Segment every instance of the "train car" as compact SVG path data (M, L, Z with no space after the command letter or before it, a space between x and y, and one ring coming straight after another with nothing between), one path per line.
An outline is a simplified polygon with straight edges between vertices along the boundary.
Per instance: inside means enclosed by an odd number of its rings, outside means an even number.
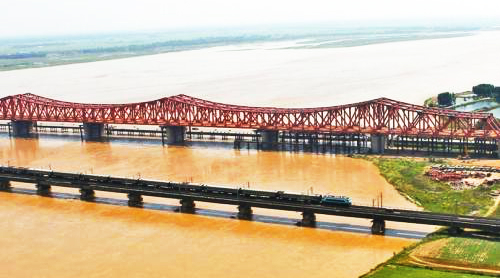
M322 197L321 195L310 195L294 193L286 192L282 191L278 191L277 194L277 200L293 202L308 204L320 204Z
M352 205L352 201L350 197L343 196L339 196L325 195L327 196L323 196L320 203L323 206L338 206L349 207Z
M236 196L240 193L238 193L239 189L228 187L218 186L214 186L202 185L203 189L203 193L204 192L212 194L225 195L232 196Z

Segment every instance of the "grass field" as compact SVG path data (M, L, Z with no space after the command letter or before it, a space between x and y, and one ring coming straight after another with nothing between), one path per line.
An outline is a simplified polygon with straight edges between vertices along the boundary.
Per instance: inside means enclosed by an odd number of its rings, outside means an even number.
M486 268L500 269L500 242L493 240L473 238L450 238L445 246L440 251L436 259L444 261L450 261L455 262L459 265L471 266L481 268L481 267Z
M384 264L367 274L361 277L369 278L380 277L495 277L489 275L480 273L476 268L495 270L499 270L500 243L498 238L483 239L462 237L456 238L450 238L445 231L441 231L432 234L420 242L412 246L406 248ZM435 265L428 267L412 264L413 256L435 264L472 268L469 270L452 270L444 269Z
M434 270L417 267L404 266L400 265L395 265L389 264L384 267L365 277L376 278L394 278L398 277L413 278L473 278L484 278L489 276L470 274L460 273Z
M447 183L433 181L424 175L425 168L432 163L425 161L417 161L409 159L366 157L371 161L379 168L381 175L399 191L403 196L408 196L427 211L462 214L478 213L480 214L485 213L490 206L493 205L493 200L489 193L492 190L498 187L498 185L488 188L481 188L459 191L453 190Z
M492 277L485 275L465 273L464 271L449 271L433 269L411 265L410 254L417 254L416 250L428 248L427 254L419 254L436 263L477 268L500 269L500 238L492 239L471 238L463 237L449 238L446 232L439 232L428 237L416 245L406 249L378 268L362 277L378 278L383 277L465 277ZM488 188L481 188L459 191L453 190L448 184L433 181L424 175L425 168L432 163L425 161L419 161L407 159L395 158L363 157L374 163L379 169L381 174L403 195L414 201L428 211L464 214L472 213L483 214L495 203L489 194L491 190L498 189L498 184ZM500 217L500 209L497 209L491 217ZM436 244L436 240L440 240L442 244Z
M500 205L493 213L491 216L491 217L500 218Z

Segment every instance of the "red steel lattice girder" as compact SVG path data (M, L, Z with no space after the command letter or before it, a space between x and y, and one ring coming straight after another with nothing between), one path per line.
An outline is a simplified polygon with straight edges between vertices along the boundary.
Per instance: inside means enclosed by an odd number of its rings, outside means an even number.
M500 138L500 124L492 114L462 112L451 110L430 108L382 98L369 101L339 106L312 108L293 108L251 107L225 104L208 101L184 95L177 95L147 102L124 104L87 104L58 101L31 94L18 94L0 99L0 120L15 120L61 122L154 125L216 127L295 131L353 133L386 134L464 138L475 138L496 139Z

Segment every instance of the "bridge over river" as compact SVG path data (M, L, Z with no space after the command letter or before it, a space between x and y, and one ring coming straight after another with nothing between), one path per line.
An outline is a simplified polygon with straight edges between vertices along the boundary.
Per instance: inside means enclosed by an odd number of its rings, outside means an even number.
M135 179L98 175L58 172L45 170L0 166L0 190L9 191L11 187L11 182L31 183L36 185L38 194L45 196L50 195L51 186L78 188L81 194L81 199L87 201L93 201L95 197L95 191L104 191L128 194L129 206L141 207L143 203L142 196L150 196L179 199L181 204L179 211L187 213L195 213L195 201L234 205L238 206L238 219L252 220L252 207L280 210L301 212L303 217L299 224L308 227L314 227L316 223L316 214L333 215L369 219L373 219L372 234L385 234L385 221L391 221L451 227L451 231L458 232L465 228L476 229L500 234L500 219L482 217L425 212L390 208L353 205L349 206L327 206L315 201L319 196L289 193L281 191L275 191L253 190L235 187L234 188L190 183L181 183L142 179Z
M166 136L167 143L173 144L183 142L186 135L186 127L249 129L256 130L264 146L272 146L278 142L280 135L287 134L289 138L294 138L294 134L299 134L311 143L317 141L316 135L345 136L359 146L361 138L369 138L369 147L372 153L383 153L387 147L388 137L397 142L398 147L415 149L426 148L433 152L438 149L467 154L468 151L498 155L498 146L500 142L500 123L492 114L464 112L420 106L383 98L353 104L314 108L294 108L252 107L219 103L195 98L185 95L177 95L146 102L123 104L86 104L54 100L31 94L21 94L0 98L0 120L11 121L12 132L13 136L29 136L38 122L82 123L84 137L89 140L98 139L105 134L105 125L113 124L152 125L161 127L161 134Z

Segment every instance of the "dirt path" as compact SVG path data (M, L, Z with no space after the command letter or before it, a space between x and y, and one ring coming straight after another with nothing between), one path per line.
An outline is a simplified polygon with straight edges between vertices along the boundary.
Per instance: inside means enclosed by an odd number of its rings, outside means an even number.
M491 206L485 215L485 217L488 217L492 215L496 210L500 204L500 195L496 197L495 201L493 206Z
M496 275L494 276L500 275L500 270L496 270L480 268L473 268L469 267L457 266L445 264L441 264L427 261L421 258L416 257L412 254L410 254L411 263L415 265L433 267L446 269L453 270L459 270L470 271L491 275Z

